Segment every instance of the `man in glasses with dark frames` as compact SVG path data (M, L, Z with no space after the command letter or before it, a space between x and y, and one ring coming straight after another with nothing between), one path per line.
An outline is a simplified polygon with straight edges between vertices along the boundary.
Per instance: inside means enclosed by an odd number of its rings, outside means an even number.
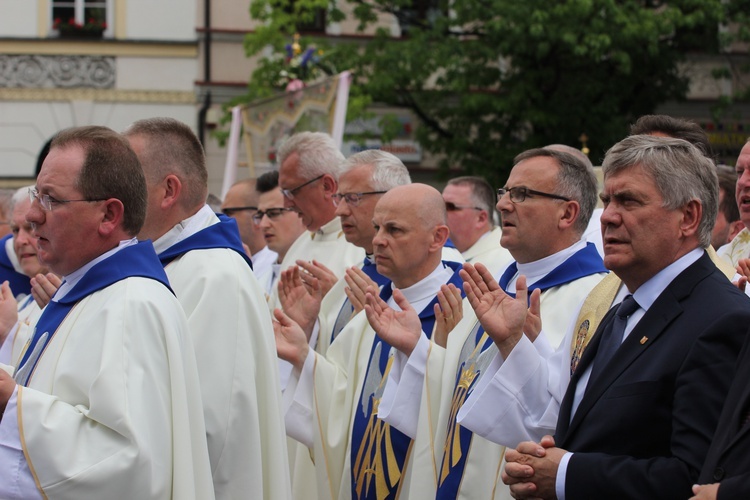
M456 414L496 352L492 339L484 331L474 310L464 300L464 318L449 335L444 355L432 355L424 335L416 336L401 332L398 336L419 339L397 354L377 415L415 439L414 451L416 458L411 472L409 498L508 498L508 489L500 483L497 474L503 458L503 447L470 432L456 423ZM539 314L539 303L546 328L544 333L555 346L561 341L578 305L607 272L594 245L582 240L583 231L595 206L597 186L593 170L577 158L566 153L545 149L535 149L520 154L497 202L503 221L502 243L516 260L493 276L482 263L475 266L492 279L494 284L515 295L517 284L528 282L535 291L534 310ZM399 329L377 333L390 343ZM420 393L430 395L430 402L414 397ZM473 264L465 264L466 270L474 270Z
M298 265L298 261L314 265L319 264L336 277L328 280L328 288L344 273L345 269L362 261L364 254L363 250L347 242L333 202L333 195L337 192L338 180L344 157L330 136L320 132L301 132L290 137L283 142L277 153L279 167L279 185L284 195L284 206L292 208L298 213L307 231L298 238L286 254L281 267L282 271ZM274 290L269 301L270 309L279 306L278 291Z
M34 332L12 379L0 368L0 498L107 498L118 492L137 498L214 499L195 362L184 312L170 290L168 280L150 242L137 242L136 237L144 221L147 201L146 181L136 156L120 135L104 127L82 127L62 131L55 136L38 177L26 218L38 240L38 259L65 280L34 325Z
M256 179L243 179L232 185L226 194L221 206L221 210L224 215L234 218L237 223L241 239L249 252L255 274L259 281L263 281L265 276L271 272L271 266L278 258L278 254L267 247L265 239L258 225L253 223L253 217L258 209L258 201L259 195L256 189Z
M270 272L263 276L259 277L259 281L265 292L267 300L278 283L281 272L281 263L290 247L299 236L306 232L304 225L293 208L284 206L284 197L278 184L278 171L273 171L262 174L257 180L256 187L258 194L258 209L252 216L252 221L262 235L269 249L277 255L276 260L272 263Z
M499 226L496 226L494 218L496 201L495 190L481 177L463 176L449 180L442 193L446 203L447 217L451 240L467 262L484 264L494 274L505 268L513 259L510 253L499 244L502 232Z
M208 190L204 151L198 139L188 126L172 118L152 118L135 122L124 133L139 158L146 178L149 200L145 223L138 239L151 239L168 276L172 287L188 318L192 343L195 347L206 425L206 434L216 499L251 498L266 499L289 498L291 494L287 478L288 465L283 424L280 413L280 390L271 321L264 297L242 245L234 219L216 215L205 202Z

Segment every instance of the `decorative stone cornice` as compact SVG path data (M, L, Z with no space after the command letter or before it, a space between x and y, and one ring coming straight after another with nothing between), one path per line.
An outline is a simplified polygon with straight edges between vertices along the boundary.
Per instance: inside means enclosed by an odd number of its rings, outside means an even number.
M115 83L115 57L88 56L52 56L30 55L0 55L0 87L7 88L87 88L104 89L113 88Z
M133 90L101 89L83 89L79 88L73 89L49 88L40 89L24 88L0 88L0 101L69 101L84 100L100 102L128 102L151 103L184 104L196 104L195 94L190 91L155 91Z

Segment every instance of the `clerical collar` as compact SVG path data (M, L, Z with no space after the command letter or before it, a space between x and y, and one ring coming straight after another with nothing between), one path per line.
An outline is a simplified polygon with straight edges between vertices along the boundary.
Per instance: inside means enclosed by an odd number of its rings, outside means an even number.
M400 290L408 302L418 313L424 309L434 298L442 285L447 283L455 271L441 262L428 276L411 286ZM393 305L395 309L400 310L394 302ZM389 285L394 288L393 282ZM392 297L389 302L393 302Z
M517 262L517 273L508 285L508 291L515 292L515 283L518 276L522 275L526 276L528 286L543 278L553 270L559 266L577 252L585 248L587 243L585 240L579 240L578 242L562 250L551 255L535 261L522 264Z
M375 265L374 256L374 254L366 254L364 260L365 264Z
M175 225L175 226L152 243L157 254L160 254L177 243L193 235L211 225L220 222L209 205L204 205L198 212Z
M118 246L104 253L73 272L63 277L63 282L51 300L56 302L65 297L69 292L91 268L100 262L108 258L124 248L139 243L136 237L128 240L123 240L119 242Z

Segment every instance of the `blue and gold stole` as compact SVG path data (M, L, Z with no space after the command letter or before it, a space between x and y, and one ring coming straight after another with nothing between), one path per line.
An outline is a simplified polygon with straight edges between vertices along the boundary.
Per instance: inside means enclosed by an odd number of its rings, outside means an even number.
M411 439L407 436L383 421L377 418L378 407L392 363L391 346L376 336L374 340L364 382L360 394L359 404L355 413L351 439L351 479L353 499L368 499L383 500L396 498L399 490L401 477L406 465L407 456L411 445ZM436 296L419 314L423 332L431 337L435 322L434 305L438 301ZM461 290L462 281L458 273L462 264L443 261L443 265L451 268L454 272L449 281ZM380 296L385 302L392 296L392 286L385 286L381 291Z
M227 248L235 251L240 254L252 269L252 262L245 252L240 237L236 221L232 218L221 214L215 214L219 217L220 222L207 227L173 245L159 254L159 258L164 266L165 266L175 259L188 252L194 250L221 248Z
M58 301L50 301L43 311L35 327L34 333L26 348L15 374L17 384L26 386L44 350L67 315L80 300L121 280L132 277L142 277L156 280L171 290L167 277L150 241L145 241L123 248L91 268L67 294Z
M436 498L443 499L455 499L460 486L472 437L471 431L457 424L456 417L459 410L471 392L480 374L484 371L491 360L493 352L487 351L493 343L478 321L463 346L455 379L455 386L451 403L450 416L439 474ZM585 247L574 254L549 273L529 287L529 297L534 289L539 289L543 292L551 288L566 284L589 275L607 272L601 258L593 244L589 243ZM517 272L517 265L514 261L502 275L499 281L500 286L504 291ZM516 294L505 292L512 296Z
M354 312L354 308L347 296L338 314L334 323L330 338L331 344L352 318ZM378 272L376 266L370 258L366 256L362 269L365 274L377 284L381 289L392 281L379 273Z

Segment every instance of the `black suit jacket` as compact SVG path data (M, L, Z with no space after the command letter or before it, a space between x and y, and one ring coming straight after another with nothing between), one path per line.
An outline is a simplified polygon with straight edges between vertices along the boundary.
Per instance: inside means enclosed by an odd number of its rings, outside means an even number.
M699 480L700 484L720 482L718 500L741 499L750 499L750 425L741 425L750 408L750 337L748 337L740 354L734 379L725 403L714 438L705 461Z
M691 485L696 482L718 420L750 319L750 299L734 287L705 254L674 279L655 301L622 344L598 379L590 381L572 421L570 419L573 397L578 379L592 361L598 348L601 332L614 310L604 319L583 356L561 404L556 433L556 446L575 452L568 464L565 488L567 500L594 499L685 499L691 496Z

